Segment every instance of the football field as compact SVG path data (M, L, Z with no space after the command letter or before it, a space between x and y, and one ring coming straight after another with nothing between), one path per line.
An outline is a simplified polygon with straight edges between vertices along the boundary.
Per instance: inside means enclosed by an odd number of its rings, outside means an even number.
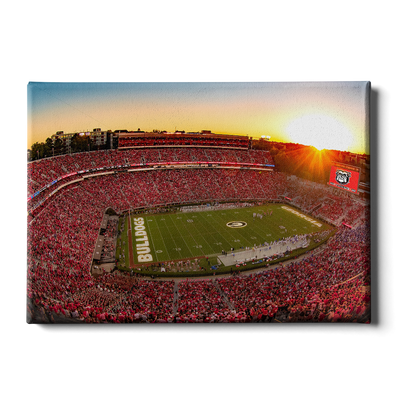
M121 245L121 251L125 253L125 263L129 266L128 230L130 225L131 232L134 265L152 262L159 262L192 258L213 257L221 254L223 250L229 252L232 247L237 252L248 247L257 246L287 237L331 229L330 226L293 208L280 204L270 204L261 206L241 208L194 212L181 212L166 214L143 214L130 216L130 224L126 220L124 231L120 242L125 241L125 245Z

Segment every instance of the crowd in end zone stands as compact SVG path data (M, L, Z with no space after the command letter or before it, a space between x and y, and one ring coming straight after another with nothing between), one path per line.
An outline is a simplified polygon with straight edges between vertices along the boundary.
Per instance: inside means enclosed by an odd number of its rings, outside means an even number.
M266 200L275 199L282 192L306 207L315 207L321 203L321 194L330 201L331 206L343 204L344 199L333 195L326 189L317 188L313 191L295 183L286 181L286 176L279 173L244 170L228 171L222 169L190 170L185 169L127 173L102 176L77 182L61 190L38 209L34 219L30 218L28 226L28 294L35 310L40 310L44 319L50 320L57 315L88 322L111 323L142 322L191 322L322 321L364 321L369 309L369 227L367 223L355 229L340 228L339 233L329 240L324 250L279 268L256 274L233 276L215 280L185 281L178 284L178 291L174 292L174 282L143 280L116 272L95 278L90 275L89 267L104 211L110 205L117 211L160 204L210 200L261 198ZM69 160L51 170L35 171L41 176L60 173L56 168L80 168L90 161L93 165L110 164L111 157L103 159L94 152L65 157ZM360 220L365 223L365 206L347 200L349 209L345 215L346 221ZM227 150L238 158L244 155L239 151ZM174 149L173 155L180 158L182 149ZM197 149L190 149L187 155L196 156ZM157 150L159 156L170 153Z
M249 170L201 169L182 169L170 170L163 170L138 171L131 173L121 173L109 175L103 175L93 178L84 180L75 184L81 189L76 192L76 196L81 196L89 199L94 198L105 207L112 206L117 212L140 207L178 203L212 200L266 199L277 199L279 188L285 184L285 176L279 173L265 172L261 174L257 171ZM40 207L46 208L47 202ZM69 191L69 186L63 189Z
M115 260L116 241L118 221L117 217L109 218L107 226L103 235L104 237L104 244L102 250L101 259L108 259Z
M300 180L288 180L283 190L286 196L292 199L291 203L317 218L322 218L338 226L342 222L352 225L357 222L361 224L366 222L368 219L369 210L367 206L352 199L347 198L344 193L340 196L331 192L333 191L326 187L299 179Z

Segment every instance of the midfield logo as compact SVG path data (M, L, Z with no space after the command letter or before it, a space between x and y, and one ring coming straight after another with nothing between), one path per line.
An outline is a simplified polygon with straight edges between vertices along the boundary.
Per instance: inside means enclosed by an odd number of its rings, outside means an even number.
M246 226L247 224L246 222L240 221L231 221L233 222L228 222L226 225L231 228L241 228Z

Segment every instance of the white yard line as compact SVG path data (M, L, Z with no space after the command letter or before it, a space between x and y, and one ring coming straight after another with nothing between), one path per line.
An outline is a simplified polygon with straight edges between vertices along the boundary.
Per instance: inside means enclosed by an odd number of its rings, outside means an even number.
M189 253L190 251L192 257L195 257L191 251L190 247L189 247L184 238L184 235L181 235L182 238L185 243L185 244L189 250ZM171 216L171 221L172 221L175 227L178 231L179 232L180 230L179 229L174 222L172 217ZM195 243L197 243L196 241L191 234L189 229L186 229L189 231L190 237L191 235ZM204 252L202 251L202 252L204 256ZM201 251L202 249L201 247Z
M156 223L158 231L160 234L162 240L164 244L164 246L168 256L168 259L171 260L171 256L168 251L168 248L164 241L164 237L161 233L160 227L159 227L157 222L157 218L154 218L154 220ZM157 255L156 250L154 250L155 254ZM158 256L156 255L157 259L158 262ZM148 224L147 226L149 226ZM151 233L150 234L151 236ZM174 241L175 243L175 240ZM176 246L176 243L175 244Z

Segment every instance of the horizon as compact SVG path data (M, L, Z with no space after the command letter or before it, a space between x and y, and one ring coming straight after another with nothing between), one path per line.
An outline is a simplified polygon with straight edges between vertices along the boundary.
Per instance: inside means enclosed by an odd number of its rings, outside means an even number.
M320 149L346 151L357 154L369 154L367 82L249 83L49 83L29 82L28 87L28 149L35 142L43 142L57 132L76 133L100 127L103 131L120 129L135 130L139 127L144 131L163 130L170 132L181 130L192 132L208 130L218 134L241 135L259 139L263 136L270 136L272 142L295 143L312 146Z
M311 145L294 142L286 141L264 140L269 143L288 144L301 146L310 147L315 149L319 151L336 151L346 153L362 155L370 155L369 153L355 152L345 150L329 149L317 149L315 146ZM224 132L212 132L211 130L211 134L223 135L232 136L246 136L250 138L250 136L245 134L232 134ZM90 130L78 130L74 132L68 132L62 131L66 134L75 134L83 132L88 132L88 131L92 132L94 128ZM256 138L252 138L252 140L262 140L266 138L258 137ZM162 129L161 133L165 132L168 134L173 134L176 132L168 132ZM145 131L145 133L154 133L156 132L150 131ZM128 132L133 132L134 130L127 129ZM186 130L184 134L189 134ZM31 149L29 148L26 150L30 151ZM38 142L44 144L44 140L43 142ZM112 130L113 132L116 130Z

